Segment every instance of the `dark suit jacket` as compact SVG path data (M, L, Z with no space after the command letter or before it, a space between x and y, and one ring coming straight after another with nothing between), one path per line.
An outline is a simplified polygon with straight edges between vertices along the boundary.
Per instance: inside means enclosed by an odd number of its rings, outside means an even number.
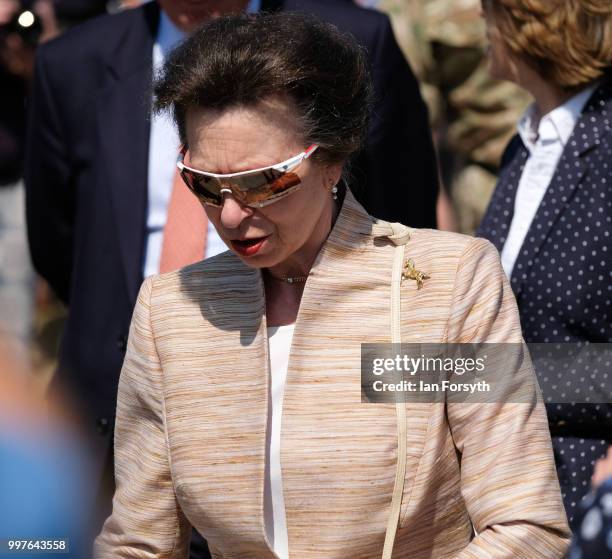
M66 378L90 413L89 425L105 436L111 432L116 402L116 392L132 311L142 279L147 205L147 175L151 96L152 50L158 25L159 9L154 3L121 14L95 19L42 46L38 52L30 115L26 173L28 232L34 266L70 307L60 358L60 378ZM356 188L356 195L371 213L383 218L416 226L435 226L435 203L437 191L437 171L425 108L416 81L395 42L387 16L338 0L287 0L283 9L310 11L354 34L370 53L378 101L365 152L358 157L353 173L365 189Z
M512 272L511 285L516 296L525 340L529 343L612 342L612 79L603 82L588 102L565 148L554 175L534 218ZM589 489L594 460L603 454L612 438L612 405L551 404L547 406L561 486L570 522L573 526L580 499ZM477 234L490 240L501 251L505 243L512 219L517 188L528 156L528 150L517 135L511 142L505 153L500 178ZM544 394L557 380L544 371L537 371ZM612 379L598 376L587 381L601 386L610 393ZM581 379L572 377L568 380L579 387Z

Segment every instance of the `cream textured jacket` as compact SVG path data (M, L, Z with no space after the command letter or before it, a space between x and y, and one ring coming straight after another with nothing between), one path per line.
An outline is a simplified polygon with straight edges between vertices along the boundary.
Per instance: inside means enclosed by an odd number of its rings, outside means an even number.
M234 254L227 252L179 271L149 279L143 284L135 311L119 388L115 436L116 488L112 511L95 543L97 558L186 558L192 525L208 540L214 558L274 559L265 536L263 498L269 373L264 292L260 271L245 266ZM300 559L352 559L381 557L396 472L398 442L395 405L360 402L360 343L390 343L391 268L394 251L389 224L373 221L349 192L332 232L318 256L305 287L295 327L282 412L281 459L290 557ZM531 403L497 404L407 404L406 473L393 558L524 558L529 559L562 558L570 538L559 492L544 407L535 383L531 384ZM521 342L521 333L515 301L501 268L497 251L485 240L428 230L411 230L405 255L430 276L419 290L415 281L404 279L401 285L402 342Z

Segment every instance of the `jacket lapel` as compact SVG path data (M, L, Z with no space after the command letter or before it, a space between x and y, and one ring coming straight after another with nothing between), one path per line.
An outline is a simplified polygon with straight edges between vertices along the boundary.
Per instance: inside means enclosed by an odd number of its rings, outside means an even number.
M506 152L509 163L504 167L484 217L477 231L475 236L484 237L494 244L500 253L505 244L514 212L515 199L519 181L524 169L529 153L518 135L516 136L508 147Z
M159 11L154 2L139 10L142 19L134 19L138 24L130 27L114 52L108 54L105 85L97 100L97 128L99 132L100 182L97 187L110 190L112 212L114 222L108 226L114 228L117 236L129 295L132 300L136 298L142 275L147 204L148 154L151 103L152 49L158 21Z
M511 285L518 299L521 293L530 270L544 243L568 206L588 170L584 160L585 156L600 143L602 136L610 131L609 105L612 94L610 83L604 83L596 91L588 102L575 127L564 150L550 184L540 204L528 231L512 272Z

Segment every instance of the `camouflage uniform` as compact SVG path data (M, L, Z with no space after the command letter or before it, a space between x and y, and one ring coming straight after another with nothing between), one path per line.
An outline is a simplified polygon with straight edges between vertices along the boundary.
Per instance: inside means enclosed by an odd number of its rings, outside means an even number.
M369 3L390 16L398 42L422 85L422 91L429 108L434 134L439 152L443 178L450 191L452 201L457 213L459 230L464 233L473 233L484 213L495 184L497 171L503 150L516 130L516 123L529 101L529 96L513 84L492 80L487 73L485 25L480 15L480 0L381 0Z

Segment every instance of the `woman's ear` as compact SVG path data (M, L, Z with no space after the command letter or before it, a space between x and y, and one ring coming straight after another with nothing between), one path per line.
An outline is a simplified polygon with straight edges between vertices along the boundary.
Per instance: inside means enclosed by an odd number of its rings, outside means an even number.
M326 184L327 188L331 191L334 186L338 184L342 176L343 165L339 164L335 164L329 166L327 170L326 177L327 177Z

